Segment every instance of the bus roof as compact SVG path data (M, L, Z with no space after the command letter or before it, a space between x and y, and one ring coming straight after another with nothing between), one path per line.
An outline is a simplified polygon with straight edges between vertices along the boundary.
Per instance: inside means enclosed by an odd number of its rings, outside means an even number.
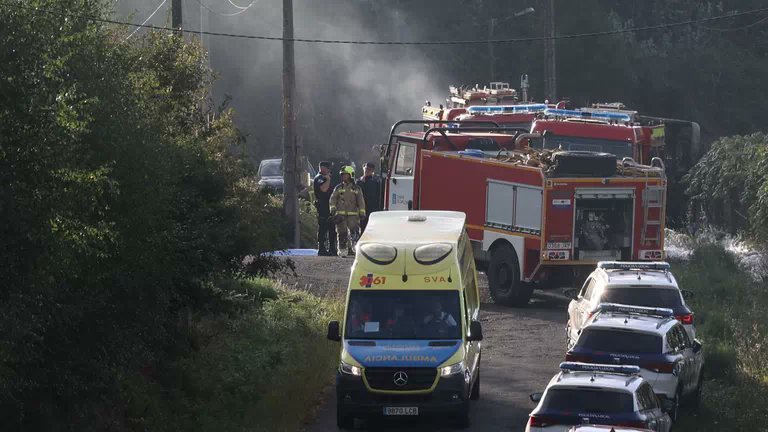
M456 245L463 231L466 217L465 213L452 211L383 211L372 213L365 230L359 241L360 244L371 242L390 244L415 244L448 243Z

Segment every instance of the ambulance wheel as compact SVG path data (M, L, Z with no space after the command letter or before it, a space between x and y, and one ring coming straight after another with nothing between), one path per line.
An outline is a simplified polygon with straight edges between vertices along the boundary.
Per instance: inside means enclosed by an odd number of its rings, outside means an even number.
M480 398L480 370L478 367L477 375L476 379L470 393L470 400L479 400Z
M350 430L354 428L354 417L351 416L344 412L343 408L337 407L337 425L338 429L343 430Z
M520 275L518 258L512 246L508 244L502 244L492 248L488 274L490 293L495 303L507 306L520 307L525 306L528 302L531 296L533 289L533 285L524 283L521 279Z

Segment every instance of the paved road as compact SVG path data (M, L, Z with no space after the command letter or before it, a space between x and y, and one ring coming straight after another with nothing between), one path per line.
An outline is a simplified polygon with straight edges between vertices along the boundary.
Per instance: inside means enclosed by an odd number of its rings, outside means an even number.
M497 306L491 303L488 296L486 279L483 275L481 282L481 297L485 300L481 307L481 320L485 337L483 344L481 399L473 404L471 416L472 424L470 431L520 431L524 429L528 414L535 405L527 399L529 393L542 390L551 377L556 373L558 364L564 359L564 329L566 318L566 303L558 297L537 295L526 309L514 309ZM349 266L352 261L322 257L303 257L296 260L298 278L286 278L286 283L305 288L322 295L340 295L345 289ZM374 422L357 422L357 430L437 431L452 430L450 425L423 421ZM335 400L332 385L325 392L316 419L307 428L308 432L335 431Z

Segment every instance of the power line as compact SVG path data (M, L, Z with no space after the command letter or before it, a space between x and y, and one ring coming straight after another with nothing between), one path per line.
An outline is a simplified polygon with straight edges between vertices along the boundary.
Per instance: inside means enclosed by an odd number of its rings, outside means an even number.
M127 37L126 37L124 41L126 41L129 39L137 32L142 28L145 27L146 23L158 12L167 1L168 0L163 0L158 6L146 19L141 25L137 26L137 28Z
M742 30L753 27L766 21L768 21L768 16L758 20L752 23L743 26L732 28L716 28L712 27L702 26L701 27L707 30L725 32L737 31Z
M229 13L224 13L214 10L207 5L201 0L196 0L201 6L210 12L225 17L233 17L241 14L245 12L251 8L256 2L256 0L254 0L246 7L242 7L235 4L230 1L233 6L239 9L239 12ZM197 34L202 34L198 30Z
M446 45L469 45L532 42L550 40L577 39L667 29L710 22L764 12L768 12L768 7L702 19L614 30L564 35L484 40L423 41L375 41L296 38L285 39L281 37L240 34L182 29L176 29L168 27L125 22L111 19L81 15L40 8L0 2L3 5L68 18L79 18L101 23L129 26L163 31L180 32L198 35L202 34L212 36L271 41L282 41L286 40L295 42L325 44L372 45L382 45L386 46L405 45L433 46Z

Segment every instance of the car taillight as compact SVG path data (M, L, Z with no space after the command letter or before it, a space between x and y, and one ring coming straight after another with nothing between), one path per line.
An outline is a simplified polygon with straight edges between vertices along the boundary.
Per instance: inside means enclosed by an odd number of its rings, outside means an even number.
M528 426L533 427L545 427L557 424L555 420L551 418L542 416L534 415L530 415Z
M678 315L674 317L680 322L685 325L690 325L694 323L693 314L694 313L689 313L691 314L682 315Z
M672 373L674 369L675 363L661 362L651 362L642 364L641 363L641 367L652 371L658 373Z

